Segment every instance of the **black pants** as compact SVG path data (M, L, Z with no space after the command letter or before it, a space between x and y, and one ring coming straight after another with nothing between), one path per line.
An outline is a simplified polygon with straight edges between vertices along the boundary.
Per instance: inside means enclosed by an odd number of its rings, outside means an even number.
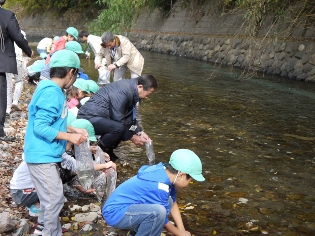
M6 116L7 98L7 84L6 75L4 72L0 72L0 136L4 136L5 135L4 130L4 124Z
M132 136L133 132L129 130L130 126L126 126L126 125L120 122L105 118L101 117L95 117L88 120L92 123L92 124L94 128L96 136L97 135L101 135L101 140L104 145L104 147L109 148L116 148L119 144L121 141L125 141L129 140Z

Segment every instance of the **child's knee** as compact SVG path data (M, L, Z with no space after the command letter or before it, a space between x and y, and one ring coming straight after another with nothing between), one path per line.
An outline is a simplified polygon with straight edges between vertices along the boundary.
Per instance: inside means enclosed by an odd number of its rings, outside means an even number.
M166 216L166 210L164 206L156 204L156 206L154 210L154 213L159 222L163 222L164 223Z

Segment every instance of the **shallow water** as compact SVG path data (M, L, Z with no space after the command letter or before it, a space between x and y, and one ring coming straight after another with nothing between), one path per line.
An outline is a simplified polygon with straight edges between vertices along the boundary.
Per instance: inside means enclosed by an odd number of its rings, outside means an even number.
M313 108L315 100L315 85L282 78L259 75L246 71L224 67L205 62L143 51L142 53L145 59L144 73L153 74L157 79L160 87L147 100L142 102L140 106L142 126L153 140L156 161L167 161L173 151L179 148L190 148L202 159L203 171L206 181L199 183L194 181L188 188L178 190L178 201L182 209L183 218L187 229L195 235L238 235L253 234L284 235L315 235L315 192L314 188L315 156L313 144L315 139L315 112ZM145 148L140 149L124 142L121 147L121 156L118 166L118 184L135 174L140 166L147 163ZM81 58L82 66L92 79L96 80L97 72L94 68L93 59Z

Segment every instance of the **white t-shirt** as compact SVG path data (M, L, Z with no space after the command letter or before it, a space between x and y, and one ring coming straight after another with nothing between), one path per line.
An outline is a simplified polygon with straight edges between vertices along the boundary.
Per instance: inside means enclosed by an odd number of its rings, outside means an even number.
M27 164L24 160L18 167L15 171L12 178L10 182L10 189L21 189L35 188L30 175Z
M51 47L53 40L54 39L50 38L46 37L47 38L43 38L42 41L41 39L37 46L38 50L39 49L47 50L47 47Z
M101 37L93 35L90 34L87 38L87 42L89 46L92 50L95 55L100 52L101 48L101 42L102 44Z

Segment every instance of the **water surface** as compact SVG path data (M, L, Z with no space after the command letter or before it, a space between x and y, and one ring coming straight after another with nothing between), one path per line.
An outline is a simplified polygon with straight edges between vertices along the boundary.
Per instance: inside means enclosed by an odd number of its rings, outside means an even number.
M145 61L143 73L155 75L159 83L159 89L140 105L141 122L144 129L154 141L154 148L157 161L167 162L171 154L176 149L187 148L192 150L202 159L205 182L194 182L187 188L178 190L178 198L186 228L195 235L234 235L257 234L280 235L315 235L315 192L314 188L315 156L313 144L315 139L315 112L313 108L315 100L314 84L305 83L282 78L278 78L259 75L246 71L189 59L142 51ZM131 143L123 143L125 157L121 158L118 173L118 184L133 175L140 166L147 163L144 148L133 150ZM82 66L94 81L98 75L94 67L93 59L82 59Z

